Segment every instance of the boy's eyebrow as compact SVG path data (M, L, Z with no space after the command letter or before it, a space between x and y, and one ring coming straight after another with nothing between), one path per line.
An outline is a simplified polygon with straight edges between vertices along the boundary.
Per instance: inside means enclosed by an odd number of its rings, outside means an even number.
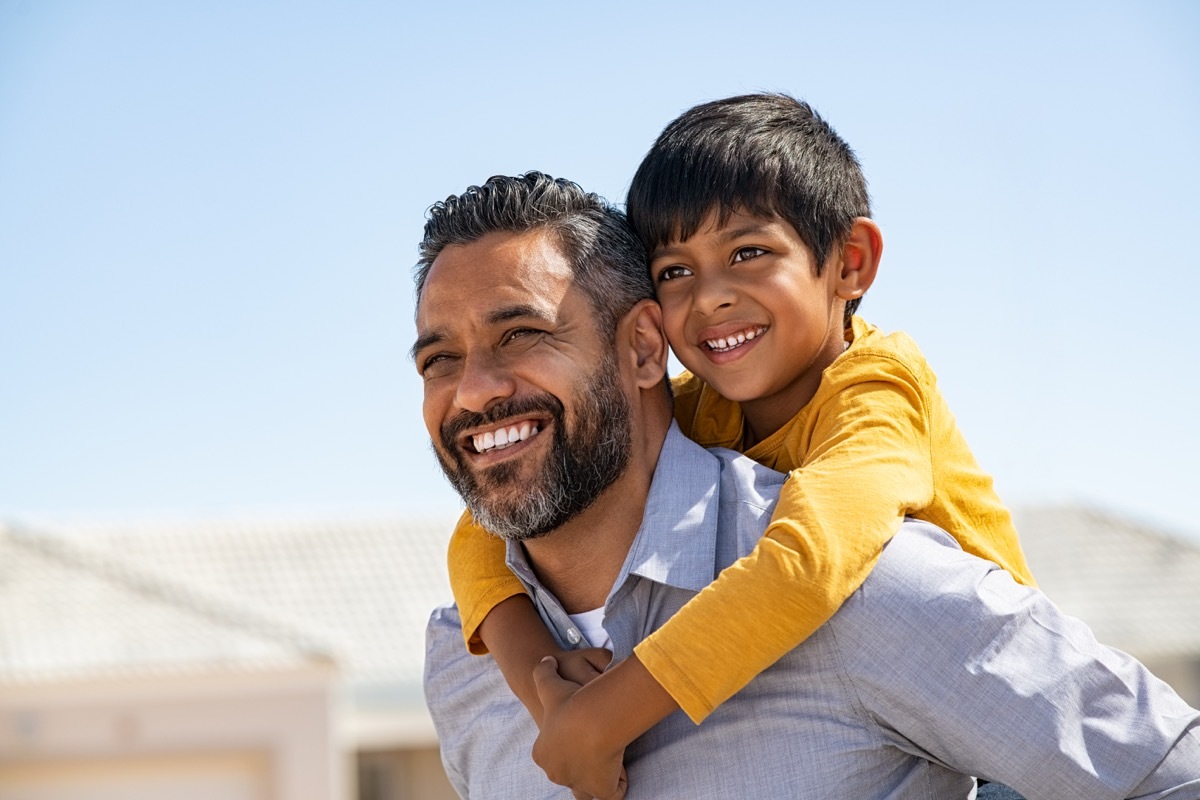
M720 232L718 241L723 244L742 237L767 232L771 222L754 222ZM681 248L682 242L674 242L657 248L649 255L649 260L654 260L663 257L673 255Z
M485 324L493 325L511 321L516 319L531 318L547 323L553 323L553 318L537 307L527 304L517 304L499 308L492 311L485 317ZM418 353L428 347L441 343L449 338L449 334L442 327L420 335L410 349L409 358L415 361Z

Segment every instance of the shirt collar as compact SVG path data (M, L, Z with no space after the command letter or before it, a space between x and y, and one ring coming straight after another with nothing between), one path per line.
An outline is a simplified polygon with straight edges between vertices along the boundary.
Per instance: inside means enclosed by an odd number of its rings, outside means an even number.
M663 444L647 500L643 520L614 588L622 587L629 575L636 575L662 584L697 592L714 580L719 512L721 461L685 436L673 422Z
M647 499L643 520L613 588L614 593L633 575L698 593L715 579L716 542L718 529L721 464L720 460L684 436L673 421L663 443ZM508 541L506 563L531 592L540 586L519 543Z

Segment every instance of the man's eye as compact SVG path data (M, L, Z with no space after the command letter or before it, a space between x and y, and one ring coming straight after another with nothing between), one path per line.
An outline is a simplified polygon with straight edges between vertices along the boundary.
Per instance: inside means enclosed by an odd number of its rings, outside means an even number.
M738 262L750 260L766 254L767 251L758 247L743 247L735 251L733 261Z
M506 343L521 339L525 339L529 337L544 333L542 330L529 328L519 328L511 331L505 336L504 341Z
M656 280L660 283L688 276L692 274L688 268L678 265L673 265L665 268L658 273Z
M430 377L444 371L445 367L450 360L450 355L439 353L428 357L421 362L419 372L424 377Z

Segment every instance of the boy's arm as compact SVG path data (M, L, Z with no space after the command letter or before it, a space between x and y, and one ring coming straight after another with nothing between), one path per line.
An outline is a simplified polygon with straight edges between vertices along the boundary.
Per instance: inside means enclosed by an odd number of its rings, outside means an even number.
M475 523L469 512L464 512L451 539L448 558L451 585L460 612L464 637L469 651L476 654L491 653L510 688L540 725L542 710L533 681L533 669L545 656L555 656L563 662L564 675L579 683L586 683L602 672L611 657L606 651L590 648L563 653L541 619L522 585L505 565L505 543Z
M859 370L842 370L842 381L831 381L810 406L805 463L784 484L772 523L752 553L734 564L635 649L635 654L578 691L553 678L553 665L538 665L539 696L546 712L535 749L535 759L556 782L600 795L615 784L614 759L630 742L680 706L696 723L817 629L863 581L908 509L926 507L933 497L932 464L926 398L920 383L902 363L872 359Z
M490 650L480 635L481 624L493 608L505 599L515 596L527 596L524 587L506 566L506 546L502 540L477 524L469 511L463 511L450 540L448 551L448 567L451 589L462 620L463 633L468 651L477 655L485 654ZM539 619L539 627L545 630Z
M933 499L933 471L927 400L922 384L900 361L873 356L841 367L839 379L823 387L811 404L801 449L805 460L786 480L771 522L755 550L723 571L718 578L635 649L641 663L696 723L764 670L814 632L863 581L908 510L926 507Z
M636 655L632 655L583 687L560 676L555 659L545 658L535 669L533 676L543 713L540 732L533 749L533 758L551 781L571 788L575 797L621 800L628 785L623 768L624 749L628 744L679 707L641 664Z
M762 540L749 555L736 562L635 650L643 664L694 721L699 722L763 670L814 632L862 582L908 510L927 506L933 497L932 460L927 404L921 382L898 360L874 358L863 361L863 370L842 369L841 380L821 390L810 409L802 448L805 460L784 484L773 518Z

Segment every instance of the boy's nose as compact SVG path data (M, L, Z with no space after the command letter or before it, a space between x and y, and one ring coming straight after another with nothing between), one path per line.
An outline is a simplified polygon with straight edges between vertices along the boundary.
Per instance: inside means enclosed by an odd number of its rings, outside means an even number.
M494 403L511 397L515 391L516 382L510 371L501 364L490 354L472 354L465 358L455 393L455 403L459 408L481 414Z
M694 287L694 307L697 312L707 315L725 307L733 305L737 297L737 291L730 281L720 276L707 276L696 280Z

